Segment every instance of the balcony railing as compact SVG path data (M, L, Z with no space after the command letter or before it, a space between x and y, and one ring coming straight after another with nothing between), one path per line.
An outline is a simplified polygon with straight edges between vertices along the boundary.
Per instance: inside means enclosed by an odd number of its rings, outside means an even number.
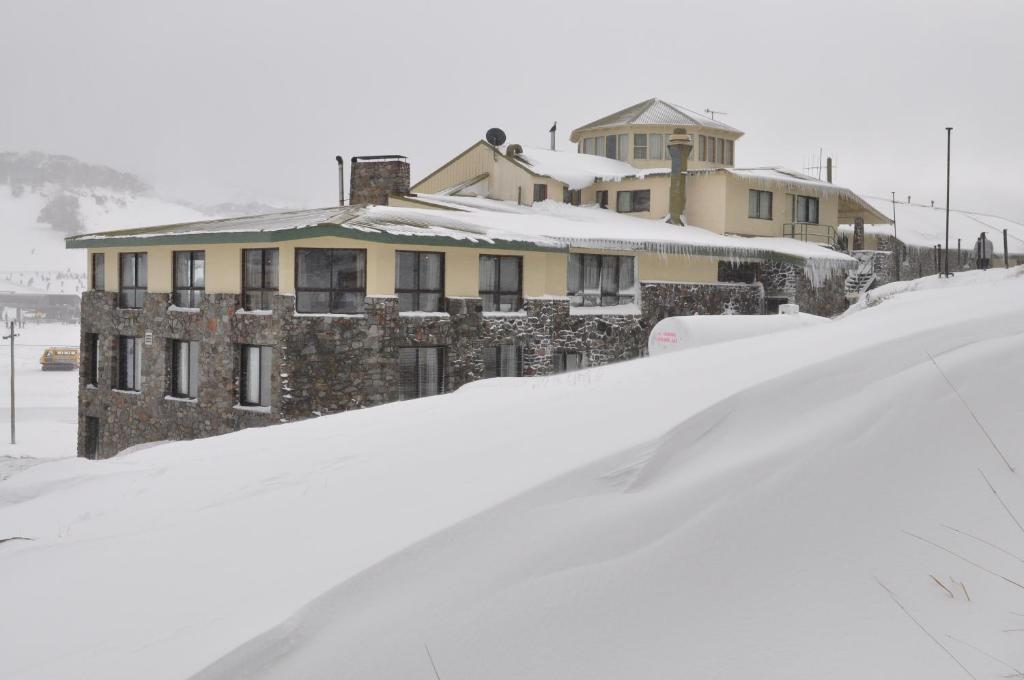
M784 223L783 228L783 237L815 243L834 249L838 249L839 237L837 229L831 225L814 223L797 222L793 223Z

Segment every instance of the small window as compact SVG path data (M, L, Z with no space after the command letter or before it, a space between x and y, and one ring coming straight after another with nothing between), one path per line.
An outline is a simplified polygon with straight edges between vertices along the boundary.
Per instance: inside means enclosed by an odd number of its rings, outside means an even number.
M605 156L613 159L618 157L618 150L617 145L618 139L618 135L606 135L606 151Z
M267 310L272 308L273 298L278 292L279 282L278 249L246 249L242 250L243 266L243 307L247 310Z
M725 164L730 166L734 165L734 140L726 140L725 149Z
M366 287L366 254L364 250L351 249L297 248L295 252L296 264L296 310L300 313L324 314L331 313L361 313L365 310Z
M85 379L86 385L96 387L99 383L99 368L100 338L98 334L94 333L86 334L85 343L86 358L85 365Z
M140 391L142 379L142 353L143 339L138 337L120 336L118 346L118 363L117 388L121 390Z
M147 253L121 253L119 260L120 269L119 276L119 304L121 308L130 309L139 309L143 307L148 284L147 267Z
M575 371L586 367L587 363L585 355L580 352L574 352L558 351L553 354L553 364L552 368L555 373L562 373Z
M599 207L603 209L607 209L609 200L609 194L608 190L596 190L596 202Z
M418 311L433 312L441 311L443 307L444 269L444 257L443 253L425 252L397 251L396 256L396 278L395 289L398 299L400 312Z
M518 256L481 255L479 262L479 291L482 301L483 311L496 311L507 312L518 311L522 304L522 258Z
M750 189L748 192L748 217L758 219L772 220L772 199L773 195L771 191L767 191Z
M665 149L665 135L660 133L652 133L648 135L648 156L650 160L662 160L666 158Z
M718 163L725 164L725 142L724 138L716 138L716 158Z
M633 256L617 256L573 253L568 256L568 294L571 306L611 306L636 302L635 264Z
M105 255L102 253L93 253L91 257L92 265L92 290L101 291L105 290Z
M534 203L542 201L547 200L548 196L548 188L546 184L533 184L533 199Z
M504 377L522 377L522 349L513 344L504 344L497 346L485 347L483 351L484 365L484 374L485 378Z
M195 341L171 340L171 381L170 392L171 396L182 398L190 398L194 399L198 397L199 365L199 343Z
M606 156L606 137L602 136L595 138L595 155L602 156Z
M243 406L251 406L270 407L272 356L272 348L267 346L242 345L240 355L239 386L239 404Z
M621 191L617 192L617 211L625 213L632 212L645 212L650 211L650 190L634 190L632 191Z
M707 161L707 137L704 135L699 135L699 161Z
M716 151L716 138L712 137L708 137L707 142L707 158L708 162L713 163L717 162Z
M634 141L633 148L633 158L636 160L646 160L648 157L648 135L644 133L636 133L632 136Z
M583 153L591 155L595 153L595 138L587 138L583 140Z
M180 251L173 254L174 265L173 278L174 293L173 298L174 305L185 308L195 308L199 307L205 287L205 251Z
M581 205L582 195L582 190L573 190L563 186L563 203L577 206Z
M445 347L409 347L399 348L400 392L400 399L404 400L437 395L445 392Z
M802 223L817 224L819 219L819 199L815 197L797 196L796 223Z

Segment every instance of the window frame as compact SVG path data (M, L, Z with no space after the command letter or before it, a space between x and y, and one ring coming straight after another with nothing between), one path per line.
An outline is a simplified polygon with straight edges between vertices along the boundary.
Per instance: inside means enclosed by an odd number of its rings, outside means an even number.
M596 190L595 195L595 203L602 209L608 209L609 203L609 190L605 189Z
M635 189L633 190L624 190L616 192L616 212L623 213L650 212L650 189ZM646 208L637 208L637 195L646 194ZM621 203L624 194L629 194L629 209L625 210L621 209Z
M707 139L706 135L699 135L699 161L707 161Z
M398 348L399 378L399 400L404 401L408 400L441 395L447 393L447 347L443 345L431 345L429 346L410 346ZM419 377L421 358L421 352L426 350L435 350L438 354L438 370L437 391L433 394L421 394ZM409 396L405 394L404 389L406 382L402 376L402 352L415 350L415 359L414 370L416 374L416 396Z
M248 248L241 251L241 307L247 311L268 310L272 309L273 303L272 296L279 294L280 274L280 255L279 248ZM260 252L260 287L248 287L247 282L247 266L246 255L250 252ZM277 284L272 287L267 285L267 254L273 254L276 259L276 272ZM259 295L259 306L249 305L249 295Z
M568 253L566 292L571 307L607 307L628 304L637 304L639 300L639 290L635 256L608 255L587 253ZM598 288L589 290L586 285L586 262L594 258L598 259L597 276ZM614 259L616 264L614 273L615 291L604 289L604 273L605 263L610 259ZM621 284L623 263L628 259L631 270L632 286L624 289ZM579 287L573 288L571 279L574 259L578 261ZM605 298L615 296L615 303L606 302Z
M350 248L294 248L294 287L296 299L295 304L296 313L318 315L345 314L365 314L366 287L368 275L368 258L366 249ZM299 286L300 271L299 266L300 254L309 251L329 251L331 255L331 263L332 279L335 265L334 258L340 253L355 253L361 259L363 284L361 288L337 288L330 286L326 288L316 287L303 287ZM328 293L328 311L309 311L300 309L300 293ZM359 295L356 311L335 311L335 302L336 294L354 294Z
M773 220L773 192L769 190L754 189L750 188L748 191L748 218L753 219L767 220L769 221ZM762 216L763 200L767 195L767 216Z
M273 347L266 345L240 344L239 349L238 378L237 398L239 406L263 408L271 408L272 393ZM251 349L258 349L258 358L257 365L259 372L257 380L257 401L249 401L247 386L249 376L252 370L249 359ZM264 371L264 365L265 361L268 365Z
M797 195L795 199L796 203L796 209L794 212L794 222L800 224L820 224L820 202L818 197L802 195ZM800 219L801 205L802 199L804 202L806 219ZM810 207L813 201L814 208L814 219L810 220Z
M92 290L97 291L105 291L105 253L99 253L95 252L91 254L91 282Z
M205 294L205 250L189 250L187 251L172 251L172 304L178 307L189 309L194 309L198 308ZM181 256L188 257L188 281L184 284L179 280L178 261ZM196 272L196 264L200 260L203 264L203 284L198 286L195 284Z
M141 393L142 381L142 361L144 338L135 336L126 336L120 335L118 339L118 354L117 389L121 391ZM131 353L132 369L130 375L128 371L128 350L129 346Z
M432 312L444 312L446 307L445 298L446 270L445 253L441 251L429 251L395 250L395 294L412 294L414 298L413 309L401 309L401 298L399 298L399 312L423 311ZM440 257L440 287L436 289L423 288L421 279L422 255L436 255ZM400 275L400 261L403 254L410 254L415 255L414 277L416 281L416 288L407 289L399 287ZM437 309L422 309L420 296L424 294L438 296Z
M647 160L666 160L666 139L667 135L663 133L647 133Z
M728 139L725 142L725 152L726 156L724 164L730 166L734 166L734 140Z
M523 377L523 347L515 343L502 343L497 345L489 345L483 348L484 379L504 377ZM514 358L515 372L511 375L502 375L502 368L504 364L505 355L508 351L514 353ZM493 351L494 353L493 364L495 369L493 375L488 369L489 360L487 354Z
M194 340L170 339L169 343L170 359L170 382L168 392L170 396L180 399L198 399L198 389L200 373L199 360L200 343ZM187 348L188 362L183 368L179 350L183 346ZM184 367L185 372L185 391L181 390L180 374Z
M725 139L717 136L716 141L716 156L718 164L726 164L725 153Z
M547 200L548 196L548 187L546 183L535 183L533 186L533 202L535 203Z
M648 160L648 146L649 142L647 133L633 133L633 160Z
M500 301L502 296L507 296L512 293L501 290L501 263L505 260L518 260L518 273L515 309L505 312L519 312L523 307L523 276L524 258L520 256L506 255L480 254L478 260L478 294L481 299L483 311L492 312L500 312ZM480 276L483 268L479 266L484 258L495 259L495 275L494 279L496 288L492 290L486 290L481 287ZM486 296L492 296L491 303L493 309L487 309L487 300Z
M148 261L147 252L142 251L138 252L131 252L119 253L118 262L118 305L120 309L143 309L145 301L145 296L148 291ZM131 260L133 264L133 285L128 286L124 285L124 268L126 260ZM138 283L139 263L142 262L145 270L145 284L141 286ZM126 305L129 295L136 304Z

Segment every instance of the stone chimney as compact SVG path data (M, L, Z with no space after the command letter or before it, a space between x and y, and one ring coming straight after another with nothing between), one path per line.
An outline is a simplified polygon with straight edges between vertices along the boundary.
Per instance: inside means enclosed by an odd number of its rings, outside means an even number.
M686 188L685 184L688 160L689 155L693 147L692 138L684 128L676 128L668 140L667 144L671 162L671 179L670 190L669 223L682 226L684 222L684 216L686 205Z
M390 193L408 194L410 186L410 167L406 157L395 155L386 155L382 156L355 156L351 158L349 204L366 204L387 205Z

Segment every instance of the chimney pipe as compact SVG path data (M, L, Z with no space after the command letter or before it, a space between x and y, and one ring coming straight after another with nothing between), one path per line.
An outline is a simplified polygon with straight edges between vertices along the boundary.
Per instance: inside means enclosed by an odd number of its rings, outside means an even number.
M556 149L556 140L557 120L549 130L550 134L550 150L555 151Z
M681 226L685 225L684 216L686 205L686 195L685 176L687 172L688 158L692 148L692 137L686 132L685 128L676 128L668 140L667 145L671 161L670 205L669 210L669 223Z
M345 159L335 155L334 160L338 162L338 205L344 207L345 203Z
M826 162L826 173L827 181L830 185L833 181L833 160L831 157L827 157Z

